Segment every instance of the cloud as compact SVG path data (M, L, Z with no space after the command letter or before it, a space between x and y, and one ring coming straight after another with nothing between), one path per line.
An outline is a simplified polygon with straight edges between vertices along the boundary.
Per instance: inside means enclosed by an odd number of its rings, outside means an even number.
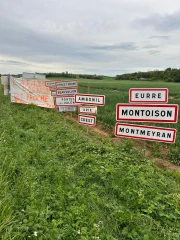
M152 36L147 39L158 39L169 40L170 38L170 36L166 36L168 35L164 36Z
M160 51L158 50L150 50L147 52L151 55L155 55L160 54Z
M158 48L160 46L157 45L147 44L142 47L143 49L147 49Z
M153 14L148 17L134 20L133 23L134 26L139 27L151 27L158 31L165 31L163 32L169 31L180 30L180 11L177 11L172 14L158 14L160 13Z
M11 60L1 60L0 58L0 64L8 65L6 64L10 65L14 65L25 66L29 66L29 64L24 62Z
M108 51L119 50L129 51L136 50L138 49L136 45L134 44L136 43L130 42L125 42L117 44L112 44L96 45L91 45L86 47L93 50L104 50Z

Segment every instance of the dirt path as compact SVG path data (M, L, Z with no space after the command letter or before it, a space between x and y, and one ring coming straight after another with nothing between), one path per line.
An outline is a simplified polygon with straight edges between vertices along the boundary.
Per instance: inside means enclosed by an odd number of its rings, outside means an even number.
M157 158L152 157L152 149L146 144L145 144L142 146L142 141L136 141L135 148L138 146L139 146L143 147L145 150L145 155L144 155L147 159L152 161L157 166L162 169L175 172L178 173L180 173L180 166L175 165L168 161L168 160ZM112 133L110 130L105 130L103 129L101 124L97 124L96 127L91 127L87 128L90 129L87 131L91 131L94 132L94 133L106 138L107 138L111 139L109 140L116 144L119 144L123 142L123 139L121 138L117 138L111 137ZM70 116L68 113L65 117L70 119L77 123L78 123L77 118L77 117ZM162 150L165 151L167 151L167 149ZM89 138L88 134L87 137L88 138Z

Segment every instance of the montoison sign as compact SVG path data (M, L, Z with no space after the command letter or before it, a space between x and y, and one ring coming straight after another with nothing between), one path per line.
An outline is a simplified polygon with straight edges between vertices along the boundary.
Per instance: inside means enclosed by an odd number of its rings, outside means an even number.
M166 88L131 88L129 91L129 102L132 103L167 103L168 101L168 89Z
M175 142L176 136L176 129L167 128L147 126L141 125L130 124L116 123L115 130L115 136L120 137L131 138L145 140L160 142L173 143Z
M86 94L75 94L75 102L77 103L92 104L102 106L106 105L105 104L105 96L103 95Z
M171 123L176 123L178 119L178 105L172 104L145 104L117 104L116 107L116 120L119 121L123 121L142 122L152 122Z
M82 124L90 126L95 126L96 124L96 117L94 116L83 115L79 114L78 117L78 121L81 125Z

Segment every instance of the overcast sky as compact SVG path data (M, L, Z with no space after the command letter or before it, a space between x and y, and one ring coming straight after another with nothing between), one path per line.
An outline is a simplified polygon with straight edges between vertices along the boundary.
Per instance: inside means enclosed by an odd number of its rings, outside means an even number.
M75 0L0 0L0 73L22 73L23 71L30 72L58 72L67 71L75 73L84 73L110 75L114 76L121 73L162 69L169 67L176 68L180 68L180 0Z

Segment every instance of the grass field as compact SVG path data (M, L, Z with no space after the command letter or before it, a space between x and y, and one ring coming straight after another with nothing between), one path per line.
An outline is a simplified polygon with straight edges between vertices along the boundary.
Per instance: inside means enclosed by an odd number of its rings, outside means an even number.
M117 103L129 103L129 88L168 88L169 92L169 99L168 103L172 104L176 104L180 105L180 83L165 82L135 81L124 81L114 80L114 78L109 77L105 77L104 80L94 80L78 79L79 85L79 93L88 93L88 84L90 87L90 93L95 94L100 94L105 95L106 99L105 107L98 107L98 111L97 118L98 122L102 122L106 128L110 128L112 132L114 132L114 128L116 121L116 116L115 112ZM174 163L180 165L180 121L176 124L168 124L160 123L162 124L150 123L146 124L148 125L175 128L177 129L177 136L175 144L167 144L163 143L149 142L149 144L153 149L152 153L154 157L159 157L169 159ZM161 154L160 148L163 148L163 146L169 148L169 151L166 151L167 154Z
M0 124L0 186L1 190L0 213L0 238L4 240L20 240L24 239L41 240L120 240L139 240L149 240L153 239L160 240L180 240L180 176L157 169L150 161L144 159L138 151L132 150L126 142L116 146L108 140L95 135L91 131L87 134L84 127L78 125L70 119L66 119L63 115L50 109L44 109L31 105L11 104L8 96L3 96L3 89L0 85L0 107L1 111Z

